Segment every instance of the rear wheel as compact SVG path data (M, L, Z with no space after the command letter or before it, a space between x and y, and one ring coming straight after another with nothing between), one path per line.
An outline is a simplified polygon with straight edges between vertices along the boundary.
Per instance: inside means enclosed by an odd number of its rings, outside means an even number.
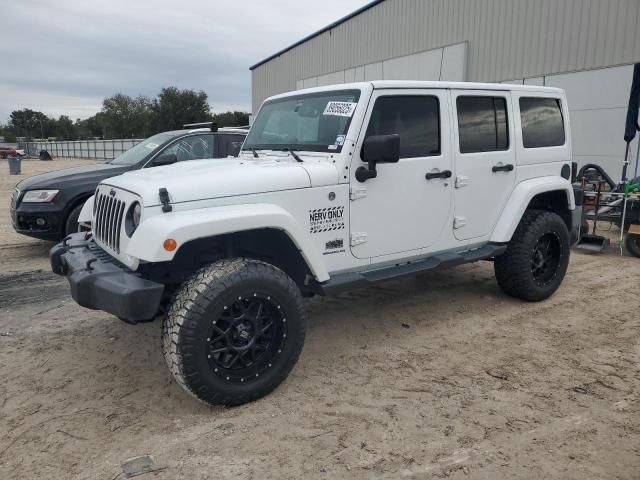
M640 258L640 235L636 234L627 233L625 237L625 247L628 252L633 256Z
M208 404L238 405L257 399L269 393L285 379L297 361L304 342L306 327L301 294L296 284L282 271L272 265L259 261L240 258L220 261L201 269L177 291L163 324L163 351L165 359L174 377L189 393Z
M495 274L499 285L504 292L511 296L529 301L541 301L551 296L559 287L565 275L569 260L569 232L563 220L555 213L536 210L530 210L525 213L511 240L505 253L497 258L494 263Z

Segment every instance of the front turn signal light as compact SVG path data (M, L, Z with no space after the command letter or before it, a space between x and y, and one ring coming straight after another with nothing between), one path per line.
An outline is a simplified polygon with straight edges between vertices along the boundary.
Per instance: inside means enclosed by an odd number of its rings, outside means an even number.
M173 239L166 239L163 244L164 249L169 252L175 251L177 247L177 242Z

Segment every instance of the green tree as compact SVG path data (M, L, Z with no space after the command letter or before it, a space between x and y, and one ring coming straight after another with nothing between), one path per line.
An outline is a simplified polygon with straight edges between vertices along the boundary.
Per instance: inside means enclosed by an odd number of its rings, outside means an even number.
M210 115L212 120L220 127L231 127L244 126L249 125L249 114L245 112L233 111L234 112L229 111Z
M156 132L169 130L181 129L184 124L201 122L206 121L210 118L210 109L207 94L203 91L196 91L187 89L181 90L175 87L168 87L162 89L157 98L153 103L154 119L154 129Z
M72 120L67 116L61 115L56 122L56 138L60 140L75 140L77 137L76 129L74 124Z
M34 137L49 136L56 133L51 131L50 119L43 113L29 109L24 109L22 110L16 110L11 112L10 117L9 126L16 136Z
M106 138L121 138L146 137L150 133L152 117L152 105L149 99L143 96L139 96L135 98L122 94L118 94L107 98L103 101L102 116L98 119Z
M99 120L103 117L103 113L99 113L93 116L83 119L77 119L74 126L76 134L76 139L99 138L103 137L103 130Z

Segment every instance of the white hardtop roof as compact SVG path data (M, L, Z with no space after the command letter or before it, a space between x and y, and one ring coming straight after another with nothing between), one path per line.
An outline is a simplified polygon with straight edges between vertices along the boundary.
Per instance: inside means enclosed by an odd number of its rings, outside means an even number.
M564 94L563 90L558 88L533 85L524 85L516 84L494 83L459 82L437 81L381 80L374 81L338 84L311 88L289 92L273 96L266 100L285 97L296 94L340 90L367 89L444 89L471 90L517 91L545 92L557 94Z
M484 90L494 90L507 91L511 90L526 91L546 91L560 93L564 92L561 89L552 87L546 87L534 85L529 85L498 83L459 82L435 81L410 81L388 80L383 80L379 81L365 82L373 84L374 89L399 88L414 88L418 89L422 88L457 89L464 89L471 90L475 89Z

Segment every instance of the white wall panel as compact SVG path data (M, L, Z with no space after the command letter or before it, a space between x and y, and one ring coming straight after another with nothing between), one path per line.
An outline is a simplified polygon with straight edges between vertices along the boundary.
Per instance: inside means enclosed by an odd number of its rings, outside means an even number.
M318 77L317 84L319 86L324 86L336 84L340 84L345 82L345 71L341 71L323 75Z
M467 66L468 44L465 42L460 44L448 46L444 48L440 77L440 80L453 81L466 81L467 77Z
M545 78L543 77L532 77L530 78L525 78L523 83L526 85L531 85L544 86L545 84Z
M304 80L298 80L296 83L296 90L300 90L304 88Z
M365 65L364 70L364 81L379 80L383 80L383 63L381 62Z
M570 115L574 154L584 156L623 155L625 143L623 139L626 114L626 108L583 110L572 111L570 106Z
M344 79L345 83L351 83L356 81L355 79L355 75L356 69L352 68L344 71Z
M633 71L633 65L627 65L618 67L606 68L558 75L546 76L545 82L546 86L558 87L566 90L570 110L576 110L600 108L627 107Z
M354 81L356 82L360 82L365 80L365 68L364 66L360 66L355 68L355 74Z
M305 79L303 80L303 84L304 88L311 88L316 87L318 86L317 77L313 77L311 78Z
M399 57L383 61L383 72L385 80L439 80L442 61L442 48L407 56Z

